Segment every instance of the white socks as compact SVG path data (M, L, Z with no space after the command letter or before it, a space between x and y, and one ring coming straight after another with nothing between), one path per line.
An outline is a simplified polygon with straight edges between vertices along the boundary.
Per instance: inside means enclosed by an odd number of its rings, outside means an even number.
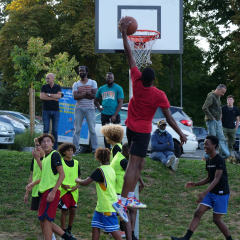
M134 192L129 192L127 197L129 198L134 197L135 193L134 195Z

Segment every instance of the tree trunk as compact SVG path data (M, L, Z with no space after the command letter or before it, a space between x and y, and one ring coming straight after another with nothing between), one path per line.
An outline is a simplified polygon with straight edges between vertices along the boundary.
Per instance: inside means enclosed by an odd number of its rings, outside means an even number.
M29 90L29 106L30 122L30 133L32 136L35 130L35 89L32 88L32 86Z

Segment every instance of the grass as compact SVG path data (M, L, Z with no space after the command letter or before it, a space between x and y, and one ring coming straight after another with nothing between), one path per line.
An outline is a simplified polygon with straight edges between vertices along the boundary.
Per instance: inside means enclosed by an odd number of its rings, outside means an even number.
M206 186L195 188L185 189L184 186L187 181L197 181L206 177L205 162L197 160L180 160L179 168L176 174L158 162L153 161L147 158L146 163L141 175L146 184L140 196L141 201L149 206L146 210L140 210L140 240L161 239L169 239L172 235L180 237L184 235L193 216L195 210L197 206L195 202L197 194L207 187ZM25 187L28 181L30 175L31 153L12 151L0 150L0 183L1 187L0 196L0 239L5 239L32 240L43 239L37 217L37 213L29 210L30 206L25 204L23 200L25 192ZM80 239L91 239L91 222L96 204L96 195L95 184L92 184L87 187L80 187L79 192L79 199L76 217L73 227L73 233ZM227 163L229 182L231 192L228 210L228 214L223 217L224 222L226 223L234 239L240 239L240 214L239 210L240 200L239 178L240 174L240 167ZM218 229L212 221L212 212L210 211L203 216L199 226L193 236L193 240L225 239ZM98 165L91 154L87 154L76 157L81 166L82 178L88 177ZM114 239L106 234L101 234L101 240ZM55 222L60 225L60 211L58 210L56 217Z
M34 138L38 137L42 134L40 133L34 132L32 136L29 131L28 129L27 131L25 131L21 134L19 134L15 135L14 143L8 146L10 150L23 151L21 150L25 147L35 147Z

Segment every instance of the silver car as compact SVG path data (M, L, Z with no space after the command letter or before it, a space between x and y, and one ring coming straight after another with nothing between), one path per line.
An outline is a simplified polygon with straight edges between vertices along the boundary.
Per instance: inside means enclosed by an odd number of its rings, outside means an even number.
M4 122L0 122L0 144L9 145L7 144L12 144L14 143L15 135L13 127L9 124Z

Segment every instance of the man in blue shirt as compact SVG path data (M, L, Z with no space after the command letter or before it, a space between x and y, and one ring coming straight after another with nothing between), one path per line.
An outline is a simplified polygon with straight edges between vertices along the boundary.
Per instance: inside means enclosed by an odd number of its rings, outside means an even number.
M111 123L116 124L120 124L121 122L119 113L122 107L124 96L123 90L122 87L115 83L114 82L114 77L113 73L109 72L108 72L106 76L106 85L103 86L99 88L95 96L94 104L98 109L101 113L101 119L102 125L108 124ZM110 144L108 144L104 138L105 147L110 149ZM102 99L102 108L100 105L98 100Z
M158 122L158 129L154 131L154 132L151 137L151 147L152 153L150 156L151 159L162 162L166 167L170 167L174 172L175 170L176 172L179 161L175 156L173 150L174 152L174 144L173 139L171 134L166 131L166 121L162 120Z

